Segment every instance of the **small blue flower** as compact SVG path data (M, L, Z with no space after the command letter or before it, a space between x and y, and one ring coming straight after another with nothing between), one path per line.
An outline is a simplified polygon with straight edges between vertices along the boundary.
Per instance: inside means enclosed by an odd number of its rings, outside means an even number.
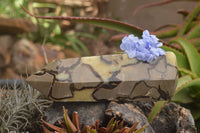
M122 39L122 42L120 46L121 50L128 54L129 58L133 58L135 57L140 60L145 61L149 63L158 57L158 56L166 54L164 53L166 52L162 49L158 47L161 47L163 45L155 35L150 35L150 33L146 30L143 32L142 39L140 39L131 34L132 35L127 36Z

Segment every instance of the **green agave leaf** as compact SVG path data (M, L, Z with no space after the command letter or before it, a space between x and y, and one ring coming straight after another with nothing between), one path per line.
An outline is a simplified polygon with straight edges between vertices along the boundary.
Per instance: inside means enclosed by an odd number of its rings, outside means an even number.
M187 57L190 67L192 72L197 74L198 76L200 72L200 56L196 49L194 47L188 40L178 37L179 38L176 38L169 42L172 43L178 43L183 49Z
M180 78L182 81L179 81L183 83L182 85L177 88L176 94L172 97L172 101L174 101L182 103L189 103L193 101L193 100L190 94L191 94L191 91L193 91L193 97L194 95L198 96L199 96L200 94L199 95L198 95L198 91L200 93L200 82L200 78L198 78L190 80L189 77L183 77L182 79ZM195 89L196 95L194 92Z
M179 36L183 36L185 33L187 29L190 24L198 14L200 11L200 3L198 3L198 4L194 10L186 17L185 22L183 26L179 32Z
M182 77L181 76L178 80L178 83L176 89L176 93L178 93L181 89L183 85L192 80L192 77L190 75L186 75Z
M194 85L194 86L190 88L190 96L196 100L199 101L200 99L200 82L198 85Z
M146 125L142 127L133 133L141 133L146 129L147 125Z
M189 39L194 39L195 38L200 37L200 23L197 25L189 32L188 33L186 37L189 41Z
M187 58L185 55L177 50L167 46L162 46L162 49L166 50L164 51L169 51L174 52L175 56L176 54L177 62L178 66L184 68L189 69L190 68L189 65Z
M178 32L182 27L182 25L176 25L178 26L171 28L167 28L169 29L153 32L153 34L154 34L159 38L163 39L166 38L175 37L178 33ZM188 26L185 32L187 33L188 32L194 27L198 24L200 23L197 21L193 21L195 22L191 22Z
M194 73L187 69L180 67L178 67L179 73L180 71L182 75L185 76L186 75L190 75L192 79L198 78L198 76Z
M175 27L165 30L154 32L152 33L155 34L158 38L165 39L163 38L168 38L176 36L180 28L181 27Z
M159 101L157 102L156 102L149 115L148 118L149 123L152 123L154 119L160 112L164 106L167 102L168 101Z
M200 51L200 37L197 38L189 40L190 44L191 42L195 48L199 51Z
M192 77L190 75L186 75L184 76L179 78L178 81L176 89L176 93L178 93L180 90L181 86L182 86L186 83L192 80Z
M77 22L83 23L90 24L97 26L98 26L111 29L114 30L115 30L126 33L133 34L136 36L141 37L142 35L143 29L140 28L123 22L115 20L103 18L87 17L67 17L57 16L53 17L43 16L37 16L32 14L22 6L21 6L24 11L26 12L31 16L36 17L34 18L50 19L65 20Z
M133 14L135 15L137 12L144 8L152 7L157 6L164 5L169 3L176 2L176 0L162 0L160 1L156 2L158 1L154 2L145 4L140 6L135 9ZM198 0L179 0L182 1L200 1Z
M193 101L193 100L190 96L189 94L190 92L189 88L185 88L183 89L182 89L179 91L172 97L171 101L185 104L192 103Z
M181 14L183 16L183 20L184 19L188 16L190 12L185 10L179 10L177 13Z

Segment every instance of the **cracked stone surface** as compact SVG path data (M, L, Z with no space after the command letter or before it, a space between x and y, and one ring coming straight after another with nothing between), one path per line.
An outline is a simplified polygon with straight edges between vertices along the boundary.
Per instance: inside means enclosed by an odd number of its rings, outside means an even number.
M149 101L166 100L170 99L173 95L175 90L178 78L176 63L176 59L175 55L171 52L166 52L166 55L158 57L158 58L150 63L140 61L135 58L130 59L127 54L101 55L103 56L93 56L78 58L73 58L60 60L56 60L50 63L42 69L31 76L26 80L32 87L38 89L42 93L49 98L54 101L70 102L71 101L137 101Z
M160 113L154 120L152 124L151 124L153 128L156 132L157 133L194 133L198 132L196 130L194 121L192 116L189 110L186 109L174 103L168 103L170 104L166 104L163 109L162 109Z
M54 124L59 120L63 119L63 111L62 107L64 106L68 111L68 115L71 117L74 111L78 112L82 129L85 126L83 125L88 125L95 124L96 120L99 120L101 124L102 123L104 119L104 110L107 108L108 104L109 103L101 102L96 103L92 102L87 102L89 103L81 102L74 102L68 103L58 102L54 102L52 106L49 110L45 112L46 121L47 121L52 124Z

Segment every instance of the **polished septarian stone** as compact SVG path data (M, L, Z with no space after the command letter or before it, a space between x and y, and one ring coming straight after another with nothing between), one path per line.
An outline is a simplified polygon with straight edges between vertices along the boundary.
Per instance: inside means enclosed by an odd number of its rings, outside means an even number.
M150 63L140 61L135 58L130 59L127 54L118 54L110 55L94 56L78 58L62 59L56 60L50 63L39 71L27 78L26 82L27 81L32 87L37 89L43 94L54 101L61 101L65 102L78 101L105 101L103 100L112 101L149 101L166 100L170 99L173 95L175 90L178 78L176 63L176 56L171 52L166 52L165 56L160 56L155 60Z

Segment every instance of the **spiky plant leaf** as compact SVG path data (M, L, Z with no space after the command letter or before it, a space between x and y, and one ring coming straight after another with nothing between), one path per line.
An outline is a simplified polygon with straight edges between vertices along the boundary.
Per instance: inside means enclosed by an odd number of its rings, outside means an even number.
M172 101L174 101L182 103L190 103L194 101L192 98L198 98L199 100L200 96L200 78L192 79L191 79L187 76L179 78L184 81L180 81L183 83L178 85L180 86L177 89L177 90L176 94L172 97Z
M73 112L73 116L72 121L76 128L77 128L78 132L80 131L80 122L78 114L78 112Z
M43 124L47 125L48 127L56 131L53 132L66 133L99 133L134 133L138 131L143 131L143 128L145 127L146 129L146 126L145 126L141 128L137 130L136 130L138 123L137 121L131 128L124 126L124 121L122 120L121 122L114 119L117 117L113 117L108 123L106 127L99 127L99 121L97 120L94 125L88 126L86 125L82 131L79 130L72 130L72 128L68 128L72 126L69 123L69 117L67 113L67 110L63 107L64 114L65 122L59 122L62 127L62 128L55 126L46 122L42 119ZM43 126L44 131L47 133L51 132L47 129L47 128ZM76 116L78 117L78 115L76 111L73 115L76 114L73 117L74 120ZM77 126L75 126L80 124L80 123L78 124L74 124L75 128L77 129ZM66 117L65 116L68 116L68 118ZM80 118L77 118L75 119L79 119ZM72 122L71 124L73 124ZM68 123L68 127L67 125Z
M77 132L77 129L70 119L68 115L67 111L63 105L63 107L64 117L67 128L68 133L73 133Z
M180 45L183 49L187 57L191 70L191 71L197 75L199 75L200 71L200 56L196 49L194 47L188 40L178 37L169 42L172 43L176 43Z
M192 79L193 78L194 80L194 78L198 78L198 76L194 73L187 69L180 67L178 67L179 72L180 72L185 75L190 75Z
M45 133L55 133L53 132L49 131L43 124L42 127Z
M115 118L115 116L112 118L111 119L107 125L106 129L107 128L109 128L115 121L116 116Z
M138 121L135 123L134 124L127 132L128 133L133 133L136 129L139 123Z
M195 27L190 30L190 32L188 32L187 36L186 34L186 39L191 40L189 39L193 39L199 37L200 37L200 22L199 24L195 26Z
M133 133L141 133L146 129L147 125L146 125L142 127Z
M151 111L148 117L149 124L150 123L152 123L155 118L158 114L158 112L159 114L161 110L167 102L168 101L160 101L156 102Z
M55 17L39 16L34 15L29 12L22 6L21 6L23 10L29 14L30 15L36 18L49 19L66 20L76 22L91 24L93 25L102 27L107 28L118 31L126 33L133 34L137 36L139 36L141 37L143 31L144 30L140 28L126 23L115 20L103 18L86 17L65 17L59 16Z
M106 130L107 133L112 133L113 129L114 131L115 125L116 122L108 126L108 128Z
M154 34L159 38L163 39L166 38L175 37L178 33L182 27L182 25L177 25L177 26L163 30L154 32L152 33ZM195 22L191 22L188 26L185 32L185 33L189 32L192 28L199 24L199 21L193 21Z
M189 88L185 88L183 89L182 89L178 92L172 97L171 101L179 103L189 104L195 101L194 100L194 99L190 97L190 92Z
M44 118L41 118L41 121L46 125L52 129L59 132L61 131L61 128L48 123L47 122L42 119Z
M197 38L189 40L188 40L200 53L200 44L199 46L200 42L200 37Z
M176 93L178 93L178 91L180 91L181 86L182 86L186 83L192 80L192 77L190 75L186 75L181 77L178 79L178 81L176 89Z
M198 3L195 9L186 17L185 22L183 26L179 32L178 36L182 37L185 33L188 27L194 19L198 14L200 11L200 3Z
M173 27L165 30L154 32L155 35L159 38L163 39L172 37L176 36L180 28L180 26L176 26L178 27Z

